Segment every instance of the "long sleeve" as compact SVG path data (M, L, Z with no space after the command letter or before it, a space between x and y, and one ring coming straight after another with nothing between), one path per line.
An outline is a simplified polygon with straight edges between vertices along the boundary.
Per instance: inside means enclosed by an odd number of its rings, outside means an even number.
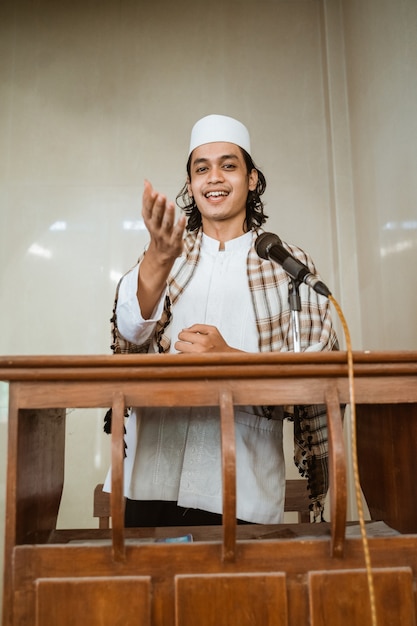
M113 340L112 349L114 353L124 353L147 352L149 349L156 325L162 316L166 292L163 293L150 319L145 320L141 313L137 297L138 274L140 265L139 263L123 276L119 283L117 288L113 312L112 323L112 332Z

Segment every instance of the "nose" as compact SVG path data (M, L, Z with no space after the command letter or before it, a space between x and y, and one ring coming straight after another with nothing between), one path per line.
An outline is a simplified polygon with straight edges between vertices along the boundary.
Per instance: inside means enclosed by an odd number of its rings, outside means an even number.
M223 171L221 167L217 165L213 165L210 169L208 178L209 182L214 183L220 182L220 181L224 180Z

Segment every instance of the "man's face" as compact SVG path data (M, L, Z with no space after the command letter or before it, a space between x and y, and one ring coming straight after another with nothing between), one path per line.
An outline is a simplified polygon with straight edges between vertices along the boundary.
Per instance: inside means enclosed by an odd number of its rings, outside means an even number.
M235 144L224 142L214 142L197 147L192 154L190 169L191 180L187 181L189 194L193 197L202 216L203 224L210 222L234 221L242 226L246 213L246 203L248 191L256 189L258 176L255 168L249 174L241 149Z

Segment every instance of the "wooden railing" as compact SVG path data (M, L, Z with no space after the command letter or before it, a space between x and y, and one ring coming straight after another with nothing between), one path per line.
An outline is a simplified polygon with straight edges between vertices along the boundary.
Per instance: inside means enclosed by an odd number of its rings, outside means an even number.
M67 408L113 407L112 449L111 560L102 571L117 578L123 571L131 572L135 551L127 551L123 521L123 428L125 406L184 406L220 406L222 429L223 525L220 562L216 546L192 546L197 556L199 549L207 562L201 562L201 572L219 572L271 571L271 557L281 552L286 575L290 577L292 568L299 568L308 548L295 543L287 550L285 540L274 542L269 551L258 541L259 564L251 558L249 567L240 547L241 537L248 537L249 529L237 531L236 522L236 483L234 427L234 405L259 405L326 404L328 412L330 493L331 517L326 547L314 566L322 570L358 567L358 547L353 558L351 548L346 549L346 463L340 406L350 402L346 353L335 353L206 355L202 356L170 355L1 357L0 362L0 379L10 382L5 565L4 626L42 623L49 610L41 608L50 597L39 590L38 600L34 599L33 583L23 571L28 566L34 581L63 576L67 552L60 551L61 565L50 544L61 543L56 525L64 478L65 414ZM358 447L361 476L375 471L375 463L366 433L379 420L380 439L375 446L393 446L392 429L405 413L411 438L417 432L417 354L412 352L354 353L354 380L360 436ZM397 450L396 480L389 479L396 496L382 497L373 480L365 480L365 494L371 511L378 511L378 517L401 532L417 532L417 509L416 486L407 479L415 460L414 446ZM158 625L174 623L171 593L155 582L156 597L164 598L163 618L156 612L149 623ZM174 577L197 567L189 558L193 551L184 552L184 564L179 556L190 546L176 546L175 551L178 570ZM99 548L82 551L87 578L94 569ZM307 619L305 609L288 608L286 624L296 623L293 618ZM155 546L155 569L160 571L161 546ZM295 578L283 595L295 593L298 584ZM407 563L416 577L415 559ZM381 466L378 470L381 476L392 469ZM390 551L384 543L382 563ZM49 589L51 582L39 584L39 589ZM198 624L211 624L200 615ZM61 625L71 624L61 615ZM384 443L386 430L392 440ZM317 616L312 624L321 624ZM306 563L305 571L310 571L310 564ZM282 569L277 562L274 571ZM33 615L38 610L38 623ZM388 419L385 409L390 406ZM245 550L251 551L250 542Z

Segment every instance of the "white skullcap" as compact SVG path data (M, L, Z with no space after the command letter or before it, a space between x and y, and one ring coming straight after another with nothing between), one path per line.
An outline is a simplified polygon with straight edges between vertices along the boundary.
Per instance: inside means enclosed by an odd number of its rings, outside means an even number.
M240 122L233 118L226 116L213 114L205 117L196 122L191 132L191 137L189 151L189 155L196 148L203 144L217 142L226 142L235 144L241 147L249 154L251 154L250 137L247 128Z

